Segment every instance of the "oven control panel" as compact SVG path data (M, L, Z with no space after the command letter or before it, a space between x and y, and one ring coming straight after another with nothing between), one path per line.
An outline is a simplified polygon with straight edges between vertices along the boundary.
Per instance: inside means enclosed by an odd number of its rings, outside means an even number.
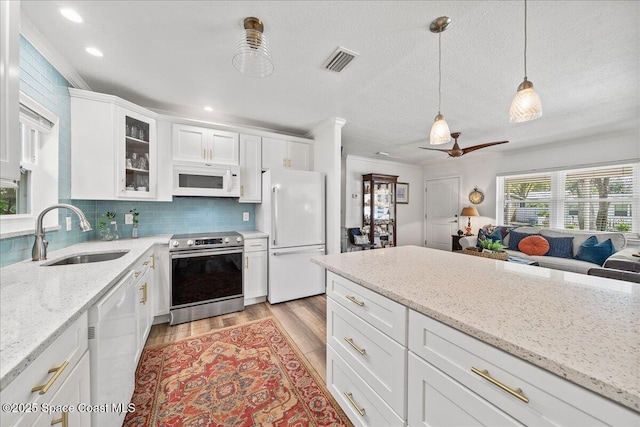
M243 246L243 238L237 233L226 233L219 236L212 236L212 234L219 234L217 233L216 233L193 236L194 235L173 235L170 241L170 250L180 250L194 248L213 248L239 246Z

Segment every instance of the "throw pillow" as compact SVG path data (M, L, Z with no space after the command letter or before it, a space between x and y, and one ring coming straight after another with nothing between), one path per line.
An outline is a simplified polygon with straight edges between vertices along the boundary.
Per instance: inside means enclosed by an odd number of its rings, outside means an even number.
M518 245L521 240L526 237L533 235L534 234L525 233L521 233L514 230L512 230L509 234L509 242L508 249L510 250L519 251Z
M546 237L549 243L550 248L546 255L547 256L557 257L562 258L573 258L573 237Z
M537 235L534 235L523 238L518 245L519 250L527 255L536 256L545 255L549 251L550 247L549 243L544 237Z
M584 261L593 263L602 266L608 257L615 253L615 249L610 238L601 243L598 244L596 236L591 236L581 245L575 258Z

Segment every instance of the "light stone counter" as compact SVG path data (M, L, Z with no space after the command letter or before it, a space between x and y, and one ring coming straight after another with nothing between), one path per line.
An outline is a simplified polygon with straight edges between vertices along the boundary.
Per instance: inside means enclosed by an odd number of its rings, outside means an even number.
M261 238L268 238L269 236L268 234L257 230L253 231L238 231L243 237L244 239Z
M4 388L15 378L74 321L90 308L96 302L132 267L136 260L155 244L168 244L170 234L134 239L124 239L110 242L92 241L49 252L47 261L35 262L29 260L14 264L0 269L0 391ZM40 266L62 257L73 254L118 250L130 250L127 254L115 260L86 264L55 266Z
M561 271L412 246L399 247L313 257L312 261L335 273L404 305L630 408L640 413L640 285L632 283Z

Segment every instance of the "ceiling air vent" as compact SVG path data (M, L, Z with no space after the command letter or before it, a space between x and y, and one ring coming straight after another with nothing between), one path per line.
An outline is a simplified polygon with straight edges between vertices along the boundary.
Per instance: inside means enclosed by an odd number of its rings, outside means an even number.
M338 47L327 60L323 65L323 68L336 72L340 72L344 70L359 54L355 52L349 50L342 47Z

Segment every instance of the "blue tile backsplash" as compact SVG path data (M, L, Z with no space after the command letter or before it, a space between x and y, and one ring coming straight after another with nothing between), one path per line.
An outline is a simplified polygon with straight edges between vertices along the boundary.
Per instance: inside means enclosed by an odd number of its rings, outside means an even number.
M139 213L139 236L163 234L225 231L235 230L239 231L255 229L255 204L238 204L237 199L186 197L175 198L173 202L148 202L71 200L71 134L70 97L67 89L71 84L22 36L20 42L20 90L60 117L59 154L59 202L73 204L83 210L94 228L93 232L82 233L77 217L72 214L72 230L47 232L50 251L58 249L85 241L98 239L98 222L105 219L101 216L108 211L116 212L116 218L122 238L130 238L132 225L124 225L124 214L135 208ZM0 268L30 258L34 237L31 235L0 239ZM49 215L59 214L59 224L65 225L65 217L70 215L69 210L52 211ZM242 221L242 212L250 212L250 221Z

